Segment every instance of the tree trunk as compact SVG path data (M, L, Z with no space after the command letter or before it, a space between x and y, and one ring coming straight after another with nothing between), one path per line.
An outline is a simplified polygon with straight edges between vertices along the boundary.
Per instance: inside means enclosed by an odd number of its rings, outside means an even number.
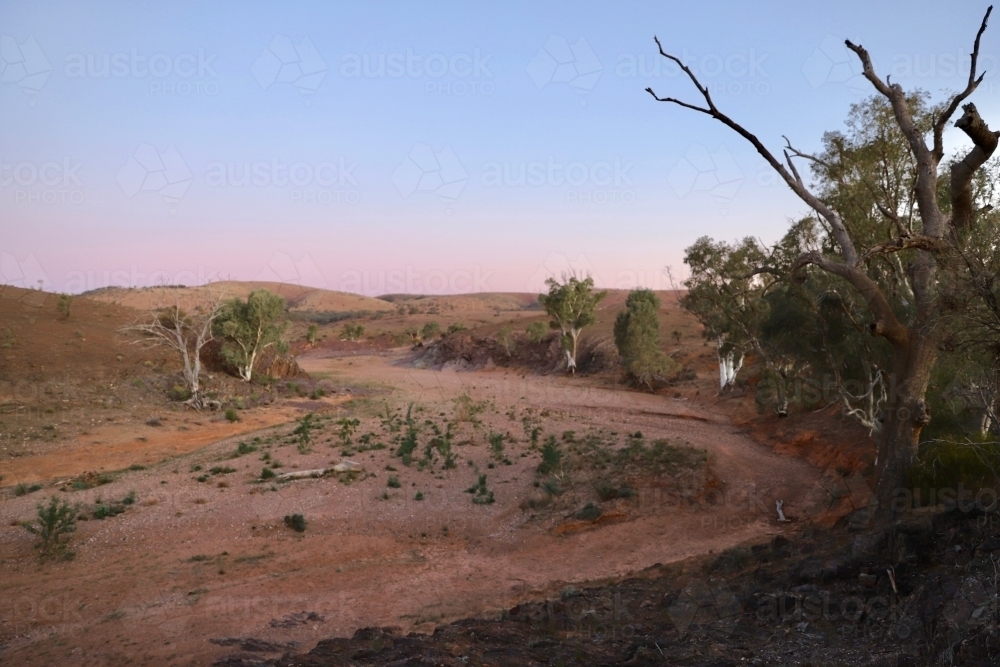
M876 487L875 492L876 507L873 516L876 525L889 526L894 517L893 501L905 487L907 471L916 460L920 435L930 416L925 400L925 394L929 383L931 371L937 358L937 341L932 331L921 331L922 327L914 326L908 346L897 347L894 353L894 371L890 379L889 399L881 431L875 470Z

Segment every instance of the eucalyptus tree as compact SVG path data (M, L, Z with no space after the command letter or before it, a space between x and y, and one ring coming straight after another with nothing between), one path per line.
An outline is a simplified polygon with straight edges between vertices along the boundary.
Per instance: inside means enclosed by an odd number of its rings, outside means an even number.
M843 153L842 169L829 169L823 156L797 150L787 138L780 158L757 136L718 108L708 89L681 58L667 52L656 38L661 56L675 63L695 87L703 100L696 104L646 90L657 100L705 115L723 124L749 142L794 193L818 215L831 242L827 247L803 253L791 267L792 273L812 266L842 280L866 302L868 332L887 341L891 348L889 387L875 466L877 510L873 515L879 525L892 521L894 491L904 484L907 470L915 460L921 432L931 419L925 395L939 352L948 290L942 289L941 268L958 249L961 237L980 217L973 193L973 179L997 148L998 138L968 99L983 81L984 74L977 72L980 44L992 7L987 10L975 38L966 85L925 113L921 96L906 93L900 85L878 75L867 49L848 40L844 43L858 58L865 78L891 110L893 131L902 134L907 153L902 159L910 166L901 170L913 185L904 199L895 200L878 190L878 179L869 173L847 169L854 161L849 153ZM842 174L870 187L873 206L858 210L826 189ZM961 106L963 113L954 124L973 144L949 164L946 160L943 134ZM804 161L834 179L828 183L806 183L797 165ZM883 278L893 264L898 292ZM882 225L870 226L875 211L882 217ZM905 300L905 309L896 307Z

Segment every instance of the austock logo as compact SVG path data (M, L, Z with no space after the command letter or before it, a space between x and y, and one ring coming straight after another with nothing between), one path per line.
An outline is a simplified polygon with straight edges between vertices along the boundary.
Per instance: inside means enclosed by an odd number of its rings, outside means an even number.
M579 96L589 93L596 85L603 71L603 66L585 39L581 37L572 46L563 36L551 35L544 45L527 65L526 70L528 75L539 90L553 83L567 83ZM586 104L585 100L581 99L581 104Z
M154 192L160 195L169 206L171 214L176 213L176 206L187 190L194 178L176 148L171 144L163 154L150 144L141 143L119 171L116 177L117 182L127 198L131 199L141 192Z
M427 144L417 143L392 174L392 180L398 191L405 199L417 192L430 192L436 195L445 206L446 211L450 212L456 200L464 189L468 179L468 174L456 155L448 145L440 151L435 151Z
M309 38L305 36L297 45L285 35L276 35L252 65L251 72L261 87L266 89L277 83L285 83L290 84L305 95L315 94L327 73L327 66Z
M726 147L722 145L714 152L710 152L705 146L696 143L690 145L683 156L669 172L667 180L676 195L683 198L693 192L707 192L717 203L723 213L728 212L728 207L738 192L744 180L744 175Z
M29 105L34 106L35 102L34 98L41 90L50 75L52 68L49 62L32 36L20 44L12 36L2 35L0 39L0 82L17 85L29 98Z

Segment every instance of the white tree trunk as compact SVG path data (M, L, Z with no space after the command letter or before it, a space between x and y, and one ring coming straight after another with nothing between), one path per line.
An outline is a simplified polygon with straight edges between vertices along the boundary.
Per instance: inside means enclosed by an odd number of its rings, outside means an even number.
M724 390L735 382L736 376L742 366L744 355L740 354L737 360L735 351L731 351L723 356L721 349L723 344L721 340L717 342L717 353L719 366L720 380L720 390Z

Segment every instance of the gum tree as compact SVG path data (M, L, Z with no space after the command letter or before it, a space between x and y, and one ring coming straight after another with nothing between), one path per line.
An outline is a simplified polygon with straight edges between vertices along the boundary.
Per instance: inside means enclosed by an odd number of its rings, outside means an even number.
M282 351L288 348L282 338L287 323L284 318L286 307L285 299L267 290L253 290L244 301L238 298L225 301L215 321L216 334L223 340L222 353L227 362L234 366L244 381L251 382L254 369L261 356L268 348L275 347Z
M539 302L551 318L550 328L561 332L563 346L567 359L567 370L575 375L579 336L582 329L594 323L596 306L606 297L607 292L593 292L593 279L589 276L583 280L571 275L561 283L550 277L546 282L549 288L548 294L539 294Z
M788 186L820 218L832 240L831 247L803 253L792 266L792 273L813 266L849 284L867 303L869 334L885 339L893 349L889 374L890 386L875 466L877 508L873 516L878 525L887 525L892 519L893 493L903 485L908 468L915 461L920 434L931 418L925 397L937 356L942 328L940 314L946 311L946 290L942 289L941 265L961 247L964 230L976 225L980 213L971 188L975 176L997 148L998 133L991 131L972 102L963 104L982 82L984 75L977 73L980 42L993 7L988 8L975 37L966 86L934 109L928 127L916 121L912 100L899 85L878 75L865 47L845 41L862 65L864 77L890 105L894 124L904 137L914 164L912 188L913 210L909 211L899 202L877 200L876 209L888 221L891 232L880 239L863 239L856 233L850 209L814 190L801 176L795 161L819 164L822 158L799 151L787 140L780 160L756 135L718 109L708 89L680 58L665 51L659 40L654 37L661 56L675 63L700 93L703 103L692 103L646 90L656 100L705 115L725 125L749 142ZM877 265L898 261L906 275L908 290L912 293L905 311L894 308L886 289L875 277ZM963 113L954 124L972 141L972 148L945 168L944 132L961 105Z

